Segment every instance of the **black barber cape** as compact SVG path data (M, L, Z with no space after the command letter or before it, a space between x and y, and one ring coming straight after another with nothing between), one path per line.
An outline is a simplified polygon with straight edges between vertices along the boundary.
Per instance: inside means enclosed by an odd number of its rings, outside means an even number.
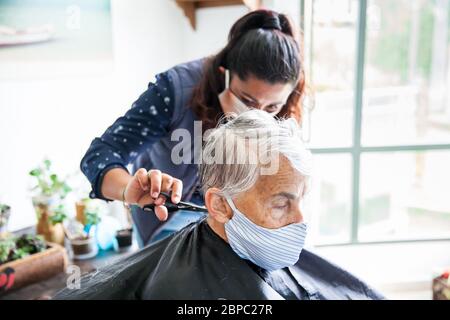
M82 277L79 289L64 289L55 295L54 299L257 299L383 299L383 296L352 275L309 251L303 250L298 261L294 266L270 272L264 270L235 254L231 247L210 228L205 219L201 219L166 238L147 247L113 264Z

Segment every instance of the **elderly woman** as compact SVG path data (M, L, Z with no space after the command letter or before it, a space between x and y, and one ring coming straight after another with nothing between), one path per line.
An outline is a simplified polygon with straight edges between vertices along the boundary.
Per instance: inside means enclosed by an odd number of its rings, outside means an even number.
M311 172L311 155L300 142L297 122L293 120L276 120L264 111L252 110L243 113L220 126L208 135L204 146L202 162L199 170L208 213L206 217L170 236L143 249L131 257L84 278L79 290L63 290L55 298L76 298L91 299L95 298L184 299L380 299L381 295L353 276L303 248L307 230L307 226L302 209L303 198L308 188L308 183Z

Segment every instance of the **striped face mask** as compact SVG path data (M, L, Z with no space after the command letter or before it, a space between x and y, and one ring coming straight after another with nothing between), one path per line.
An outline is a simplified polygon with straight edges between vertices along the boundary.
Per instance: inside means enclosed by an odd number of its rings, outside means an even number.
M295 223L276 229L270 229L259 226L255 224L236 208L230 197L225 198L233 211L234 215L225 225L225 230L227 235L228 241L234 252L244 259L249 260L260 267L269 271L275 270L294 265L299 259L300 254L303 248L307 231L307 225L304 223Z

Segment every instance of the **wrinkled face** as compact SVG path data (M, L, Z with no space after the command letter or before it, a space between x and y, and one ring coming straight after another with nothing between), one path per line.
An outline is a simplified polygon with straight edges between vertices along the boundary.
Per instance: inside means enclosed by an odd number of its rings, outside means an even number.
M224 112L236 112L236 104L244 105L248 108L254 108L263 110L273 115L278 114L286 103L290 95L294 88L291 83L278 83L274 84L258 79L252 75L248 76L245 81L241 79L236 75L232 75L229 85L229 89L225 91L220 100Z
M279 228L294 223L299 223L304 222L303 214L300 208L306 191L308 180L293 168L290 163L285 157L281 157L278 172L273 175L262 175L251 189L233 199L236 207L240 211L256 224L260 226L272 229Z

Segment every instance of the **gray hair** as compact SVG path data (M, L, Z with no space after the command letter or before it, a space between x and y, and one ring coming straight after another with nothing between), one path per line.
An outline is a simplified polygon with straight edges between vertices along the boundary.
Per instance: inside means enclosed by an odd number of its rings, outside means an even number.
M293 168L306 177L310 176L312 172L312 159L311 154L305 147L301 139L301 133L298 123L293 119L284 119L278 120L264 111L253 109L236 115L232 114L225 117L220 121L218 126L205 134L205 141L202 154L202 159L199 169L201 184L203 192L212 187L218 188L221 194L232 197L249 189L255 184L261 175L274 174L278 171L278 162L281 155L288 159Z

